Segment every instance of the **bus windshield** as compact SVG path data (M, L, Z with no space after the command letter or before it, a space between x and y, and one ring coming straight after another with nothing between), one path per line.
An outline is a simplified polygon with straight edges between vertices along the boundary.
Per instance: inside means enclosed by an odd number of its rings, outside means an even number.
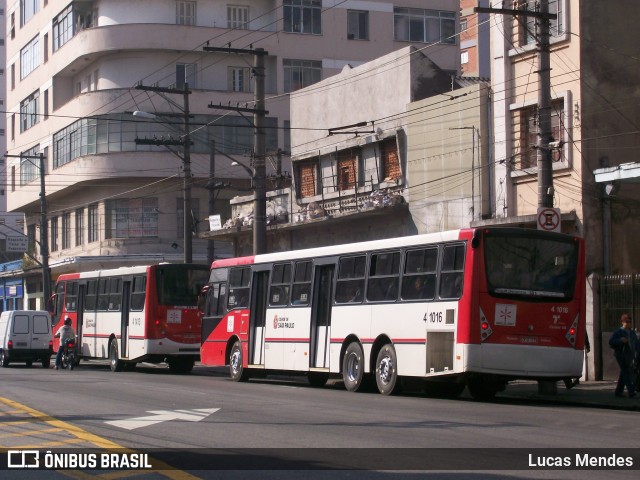
M171 306L196 306L199 293L203 286L207 284L209 273L208 268L203 265L164 265L157 268L158 301L160 305Z
M494 231L485 237L484 250L487 281L489 293L498 296L513 296L544 299L557 299L568 300L573 297L575 285L579 248L578 243L569 238L565 240L561 238L545 238L535 234L516 235Z

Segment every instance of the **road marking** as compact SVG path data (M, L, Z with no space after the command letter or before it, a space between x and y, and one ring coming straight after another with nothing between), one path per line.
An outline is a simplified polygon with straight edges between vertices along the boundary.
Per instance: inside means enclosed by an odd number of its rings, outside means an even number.
M103 449L115 449L121 452L134 453L132 449L124 447L66 422L58 420L46 414L6 398L0 397L0 406L3 404L14 409L11 414L26 414L31 417L22 422L9 422L13 425L20 423L30 424L37 428L39 423L43 423L57 431L63 431L77 438L63 441L67 443L77 443L84 441ZM98 475L94 475L81 471L60 470L56 472L78 480L102 478L116 479L129 477L133 474L143 477L148 474L156 474L174 480L199 480L199 478L184 471L172 469L169 465L152 457L151 461L156 469L145 471L124 471L114 472ZM45 446L48 442L44 441L40 443L28 446L22 445L0 445L1 449L27 449L50 448ZM50 429L23 431L24 436L43 433L50 435ZM0 427L7 426L3 421Z
M163 422L177 420L193 422L197 422L218 411L219 408L211 409L180 410L172 411L163 410L155 411L147 411L153 415L148 416L105 422L107 424L122 428L127 430L131 430L145 427Z

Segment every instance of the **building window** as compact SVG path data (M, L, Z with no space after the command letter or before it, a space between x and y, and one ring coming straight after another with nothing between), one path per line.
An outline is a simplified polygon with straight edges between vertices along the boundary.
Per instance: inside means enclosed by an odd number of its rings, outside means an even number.
M75 245L80 246L84 244L84 208L80 208L75 210Z
M99 240L99 225L98 204L93 204L88 206L88 243L94 242Z
M513 111L514 119L514 124L517 129L514 136L518 141L516 147L520 155L520 169L537 168L537 151L539 128L539 118L537 105L532 105L519 109ZM564 140L565 136L564 113L564 99L558 99L551 102L551 129L553 140L556 141ZM563 151L554 152L553 161L562 161L566 160Z
M322 2L319 0L283 0L283 8L284 32L322 35L322 23L321 16Z
M36 91L20 103L20 131L23 132L27 130L39 122L39 91Z
M550 36L555 37L562 36L565 32L565 8L564 4L565 0L549 0L549 14L557 14L557 19L550 19ZM520 46L532 45L536 43L537 29L537 21L540 21L534 17L525 17L526 24L517 23L519 31L518 37ZM537 11L537 0L522 0L519 9L527 11Z
M53 252L58 250L58 217L52 217L50 225L50 239L51 251Z
M461 54L461 64L467 64L469 61L469 52L467 51L462 51Z
M109 239L114 238L131 238L154 237L158 237L158 202L157 198L125 199L111 200L106 202L106 217L105 238Z
M72 5L70 5L62 11L58 16L54 17L52 24L53 46L53 51L55 52L70 40L73 36L73 12Z
M177 198L176 213L177 228L176 229L176 238L181 239L184 237L184 219L183 215L184 209L184 198ZM197 233L198 229L199 207L199 198L191 198L191 218L192 232Z
M348 10L347 15L347 38L357 40L369 40L369 13L366 11Z
M40 178L39 159L30 157L37 157L41 146L37 145L30 149L20 153L27 158L20 158L20 185L23 186L39 178Z
M356 187L358 178L358 174L359 150L350 150L342 150L338 153L337 170L337 177L336 181L337 189L341 191L352 189Z
M287 93L309 86L320 81L322 76L322 61L283 59L284 77L284 91Z
M15 14L13 11L10 16L10 38L13 39L15 38Z
M176 1L176 24L183 25L196 25L196 12L197 2L193 1Z
M461 18L460 21L460 32L462 32L466 31L468 27L466 18Z
M227 8L227 15L228 19L227 28L234 29L248 29L249 15L249 6L238 6L228 5Z
M62 250L67 249L71 247L71 215L68 211L62 214Z
M251 92L250 85L250 69L247 67L228 67L228 90L235 92Z
M196 88L196 80L197 64L187 64L177 63L176 66L176 88L180 89L184 89L186 84L191 88Z
M313 161L307 161L299 162L296 170L297 174L296 184L298 197L303 198L312 197L318 194L319 186L317 181L318 177L318 166L317 162L312 160Z
M20 25L23 26L39 11L40 0L20 0L20 7L21 21Z
M381 168L381 177L385 182L394 181L401 178L401 171L397 145L395 137L384 140L380 144Z
M455 20L456 16L455 12L419 9L413 8L394 8L394 39L400 41L405 41L425 43L439 43L456 44L455 25Z
M48 89L44 91L43 99L44 115L44 120L47 120L49 116L49 89Z
M29 42L25 47L21 49L20 60L21 58L20 73L20 78L23 79L37 67L40 65L40 50L39 37L37 36Z

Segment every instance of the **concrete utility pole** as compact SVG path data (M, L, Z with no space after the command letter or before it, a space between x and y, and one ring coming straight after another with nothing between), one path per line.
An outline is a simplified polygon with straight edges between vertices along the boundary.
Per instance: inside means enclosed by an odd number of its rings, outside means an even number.
M552 169L552 148L550 144L553 140L551 126L550 46L549 42L550 32L550 20L557 19L557 14L549 14L549 0L539 0L539 10L537 11L475 7L473 12L510 15L518 19L520 23L527 25L521 18L532 17L537 18L538 32L537 38L538 52L537 58L538 64L539 85L538 108L538 122L539 128L537 150L538 182L538 208L552 208L554 191Z
M13 158L26 159L39 170L40 174L40 248L43 288L43 309L47 309L47 303L51 295L51 272L49 266L49 250L48 235L47 212L47 206L45 186L45 158L43 152L36 155L13 155L5 154L4 157L9 158ZM39 165L36 166L33 162L34 159L39 160Z
M138 85L135 88L139 90L156 92L162 94L178 94L183 95L183 104L181 108L173 102L170 102L181 110L184 123L184 134L181 140L177 141L169 140L154 140L140 139L136 138L136 144L161 145L167 146L178 145L183 146L183 154L181 158L183 163L184 176L183 189L183 237L184 263L192 263L192 239L193 235L192 228L192 187L191 168L190 149L191 145L190 134L190 120L189 97L191 93L186 82L183 89L178 89ZM144 112L134 112L134 115L149 118L156 118L164 115Z
M249 54L254 56L252 72L254 79L254 98L255 108L251 109L237 106L236 107L210 104L209 108L253 113L254 145L252 181L254 191L253 214L253 255L265 253L267 249L266 224L266 170L265 166L266 154L266 146L264 126L264 119L268 113L265 109L265 58L269 53L262 48L250 49L241 49L218 47L203 47L204 51L233 54Z
M208 190L208 212L210 216L215 214L215 141L211 140L210 144L209 175L208 181L206 187ZM213 237L207 240L207 256L209 267L215 258L215 246Z

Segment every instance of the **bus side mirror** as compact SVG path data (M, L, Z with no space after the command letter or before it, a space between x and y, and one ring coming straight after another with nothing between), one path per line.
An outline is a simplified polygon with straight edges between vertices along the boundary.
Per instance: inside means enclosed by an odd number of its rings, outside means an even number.
M207 295L208 295L210 288L209 284L203 287L198 296L197 302L197 306L201 313L205 313Z

